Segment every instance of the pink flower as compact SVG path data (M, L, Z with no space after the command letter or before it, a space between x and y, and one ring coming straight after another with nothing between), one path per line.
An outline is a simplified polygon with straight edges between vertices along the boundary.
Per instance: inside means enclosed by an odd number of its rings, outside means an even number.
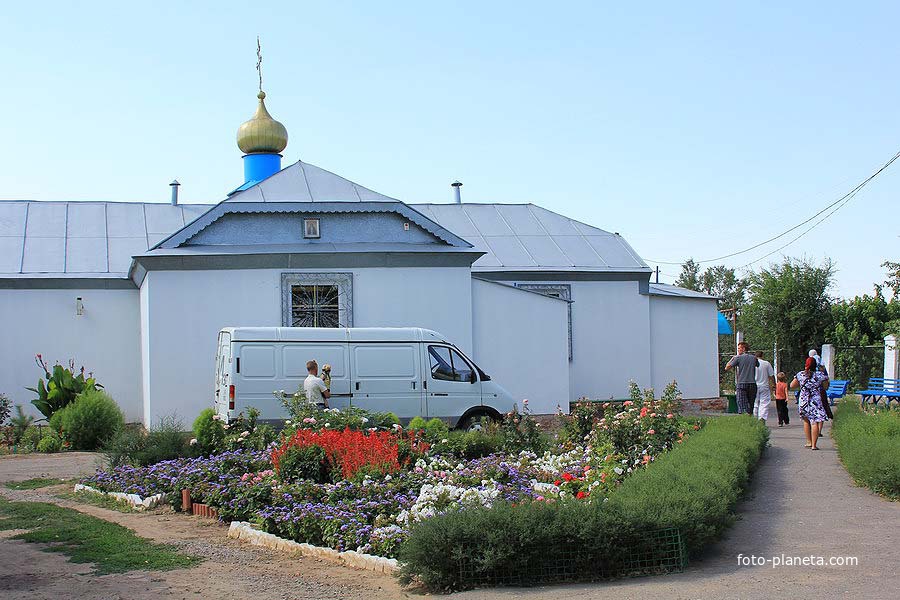
M671 413L670 413L666 415L667 420L668 419L673 419L674 417L675 416Z
M623 403L623 406L631 406L633 403L633 401L628 400Z
M536 499L538 501L544 501L544 497L542 496L537 496Z
M651 429L646 432L650 435L654 435L655 434L655 430Z

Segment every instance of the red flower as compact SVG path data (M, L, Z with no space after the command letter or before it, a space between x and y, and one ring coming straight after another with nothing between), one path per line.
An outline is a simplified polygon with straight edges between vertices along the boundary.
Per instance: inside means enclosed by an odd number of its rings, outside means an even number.
M571 474L567 473L562 474L562 478L566 481L570 481L574 478Z
M557 479L554 483L557 487L561 485L561 480Z
M588 494L587 494L583 491L579 491L578 493L577 491L576 497L577 499L581 499L585 498Z

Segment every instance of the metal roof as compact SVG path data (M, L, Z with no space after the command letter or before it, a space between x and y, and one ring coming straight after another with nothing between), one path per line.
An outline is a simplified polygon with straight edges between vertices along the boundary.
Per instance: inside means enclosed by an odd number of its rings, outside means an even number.
M685 298L718 300L718 297L701 292L666 284L656 283L649 283L649 295L679 297Z
M486 255L473 264L474 271L597 271L650 272L649 268L635 251L620 235L590 226L533 204L412 204L411 206L446 228L464 238Z
M247 190L236 192L220 204L173 205L164 203L7 201L0 201L0 276L7 278L41 277L47 274L72 278L101 277L126 278L134 256L141 255L176 234L206 212L236 203L273 203L350 202L365 204L388 203L400 207L416 222L434 221L436 234L455 246L460 237L485 254L472 265L475 272L532 271L576 271L649 273L649 267L620 235L596 228L532 204L404 204L308 163L297 162ZM416 212L426 218L416 218Z

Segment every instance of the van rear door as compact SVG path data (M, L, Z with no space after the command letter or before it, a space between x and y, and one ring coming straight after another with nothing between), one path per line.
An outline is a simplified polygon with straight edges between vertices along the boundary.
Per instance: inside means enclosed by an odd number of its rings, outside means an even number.
M392 412L402 418L410 418L424 414L422 382L422 370L420 364L420 344L416 342L369 342L365 343L350 343L352 388L352 405L374 412Z
M229 387L231 379L230 369L232 360L231 353L231 336L230 332L224 331L220 331L218 337L218 345L216 358L215 377L215 407L218 415L228 418L229 400Z

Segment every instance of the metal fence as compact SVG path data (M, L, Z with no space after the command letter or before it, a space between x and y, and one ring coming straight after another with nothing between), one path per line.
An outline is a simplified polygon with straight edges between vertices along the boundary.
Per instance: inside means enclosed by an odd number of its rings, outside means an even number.
M884 361L885 351L883 343L878 345L856 346L835 346L834 373L829 375L835 379L848 379L852 381L848 388L850 392L860 389L865 389L870 377L881 377L884 372Z

